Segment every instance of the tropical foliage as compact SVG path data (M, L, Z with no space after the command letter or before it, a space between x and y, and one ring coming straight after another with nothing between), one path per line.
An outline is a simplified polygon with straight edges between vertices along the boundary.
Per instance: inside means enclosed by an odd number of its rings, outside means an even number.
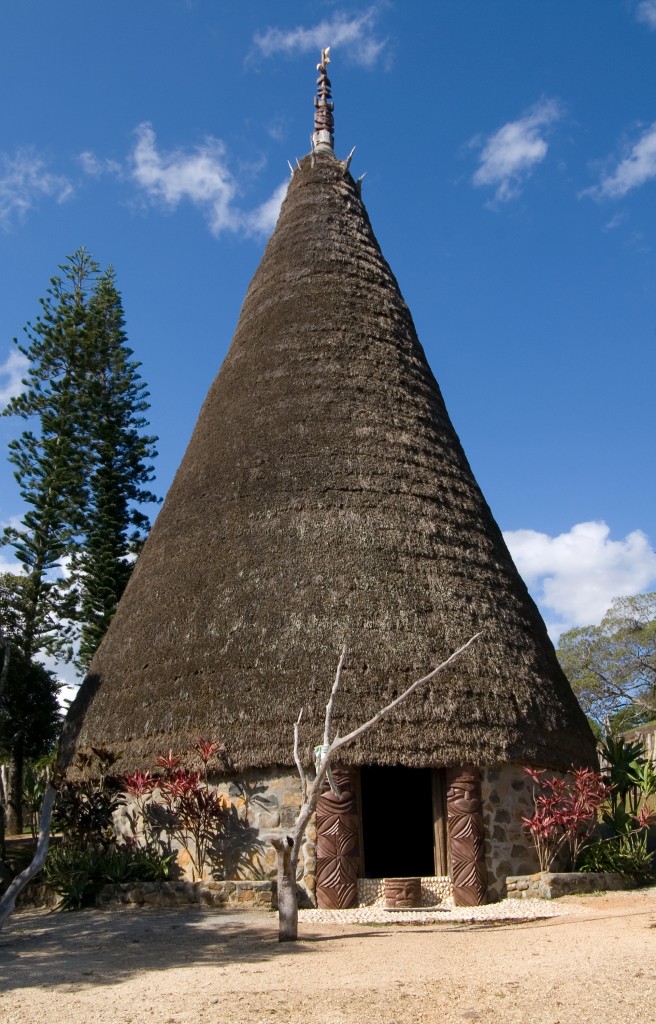
M549 776L544 770L526 769L534 784L534 814L523 819L524 828L532 835L542 871L550 871L554 865L574 870L615 872L641 881L654 876L656 846L653 833L656 817L652 802L656 792L656 774L653 764L645 758L642 744L609 737L601 750L604 767L601 773L586 769L573 770L565 776Z
M522 818L524 827L532 836L538 856L541 871L549 871L563 853L567 853L567 865L573 867L577 862L580 852L588 841L596 825L598 810L609 796L609 788L599 773L587 768L573 770L565 776L548 776L544 770L524 769L534 782L534 814L529 818Z
M204 878L212 846L220 842L228 821L229 801L211 788L208 782L208 764L213 757L223 749L217 741L199 739L194 749L202 764L202 770L193 770L180 766L181 759L172 752L157 758L155 767L161 769L161 774L154 774L139 772L124 777L126 792L135 799L136 812L130 818L134 838L143 842L145 846L154 846L157 833L164 832L183 848L192 867L193 879Z

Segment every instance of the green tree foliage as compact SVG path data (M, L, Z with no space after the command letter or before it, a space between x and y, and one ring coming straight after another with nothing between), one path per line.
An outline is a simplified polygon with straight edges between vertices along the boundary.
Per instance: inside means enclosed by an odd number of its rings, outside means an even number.
M570 630L561 636L558 653L561 664L586 714L608 734L615 734L656 717L656 592L615 600L599 626L589 626Z
M22 715L21 706L42 702L45 719L50 720L53 705L48 696L48 675L35 659L39 653L70 660L79 639L79 664L85 669L109 624L150 524L138 505L157 500L145 486L153 477L154 438L143 435L148 396L127 343L121 299L112 269L103 272L86 250L80 248L60 268L62 275L52 278L38 318L25 326L25 341L17 346L28 361L23 392L8 403L2 415L20 416L27 428L9 444L9 457L26 509L20 525L6 529L0 543L11 545L24 570L5 614L19 616L19 631L0 623L3 658L10 654L5 690L12 733L10 751L15 768L14 791L21 792L20 765L29 745L28 730L37 730ZM20 798L15 798L15 827L20 827Z
M24 597L29 583L25 576L3 573L0 577L0 620L9 643L10 653L6 685L0 696L0 751L10 752L16 733L20 733L24 756L35 759L51 750L58 734L61 716L58 700L60 685L53 673L28 656L23 646L26 608L29 604Z
M63 265L63 277L53 278L35 323L25 325L27 344L16 344L29 361L24 392L9 401L2 415L17 415L30 423L27 429L9 444L9 456L22 497L28 507L20 527L6 529L2 542L12 545L26 577L22 592L23 631L20 648L28 660L39 650L59 657L70 653L70 632L61 625L70 617L70 603L61 587L61 560L69 554L83 526L83 510L86 497L85 458L79 411L79 373L84 360L87 291L99 268L82 249Z
M19 736L23 757L36 760L52 749L57 739L61 723L61 713L58 701L60 685L55 675L38 662L29 660L19 652L12 652L6 688L0 700L0 750L13 756L16 737Z
M148 410L147 390L138 373L140 364L132 360L132 351L128 346L121 298L116 288L113 269L109 268L99 279L90 298L87 309L84 385L79 396L87 446L86 461L88 489L82 538L72 562L72 577L80 588L79 617L81 624L79 663L86 667L105 633L149 529L149 520L138 506L158 500L146 486L154 477L150 461L156 454L154 447L156 438L142 434L147 422L143 414Z
M24 633L21 646L28 659L38 651L70 659L73 637L80 637L80 665L85 669L109 623L149 527L148 518L137 506L157 499L145 486L153 477L154 438L143 435L148 396L127 341L121 300L111 268L104 272L84 249L77 250L61 268L63 276L53 278L36 323L26 325L27 344L18 346L29 361L24 392L9 402L3 415L20 415L31 426L9 445L9 455L27 510L20 527L5 530L4 542L11 544L25 571L24 600ZM61 566L67 566L66 580Z
M11 766L8 797L10 827L20 831L22 824L21 804L24 763L26 759L36 759L52 750L60 730L61 714L58 699L60 685L55 675L25 652L26 616L31 609L29 579L26 575L0 574L0 620L7 643L2 652L3 667L9 653L6 673L0 693L0 759L8 758Z

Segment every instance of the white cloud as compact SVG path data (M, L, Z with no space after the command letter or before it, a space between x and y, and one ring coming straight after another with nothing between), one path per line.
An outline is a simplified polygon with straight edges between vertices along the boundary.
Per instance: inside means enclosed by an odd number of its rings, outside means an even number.
M626 220L626 212L618 212L620 213L615 213L603 227L602 229L606 232L612 231L620 227Z
M210 137L189 152L178 148L168 152L158 150L155 132L150 124L142 123L135 131L137 139L129 164L131 177L149 202L174 210L183 202L188 201L203 212L213 234L218 237L224 230L247 235L268 235L275 225L282 201L287 189L287 180L278 186L271 197L254 210L243 210L236 203L239 191L237 182L229 167L225 146L220 140ZM81 154L92 174L98 166L101 172L110 169L120 176L123 172L107 162L100 161L92 154Z
M656 0L640 0L637 7L636 12L637 20L645 24L650 28L656 30Z
M641 186L651 180L656 179L656 121L650 127L645 130L639 140L631 147L612 173L605 176L598 186L585 190L581 195L591 195L604 198L621 198L633 189Z
M375 34L375 25L380 13L380 5L372 5L359 15L349 16L342 12L337 12L330 18L326 18L314 26L307 28L299 26L288 30L269 28L264 33L257 33L254 38L254 47L265 57L271 57L279 53L289 56L295 53L316 52L327 46L336 49L343 47L345 56L354 63L369 69L373 68L387 46L387 40L378 38Z
M288 189L288 181L284 180L276 189L270 198L253 211L244 215L244 222L247 233L266 236L272 231L276 224L281 206Z
M656 583L656 554L644 533L637 529L618 541L610 539L610 528L603 522L578 523L568 532L554 537L532 530L505 531L504 537L519 571L550 625L550 632L554 638L567 629L588 624L598 624L615 597L632 595L645 590Z
M22 565L14 559L8 559L1 555L0 556L0 574L8 573L14 575L19 575L22 571Z
M47 670L52 671L62 687L58 695L58 700L61 708L66 708L65 701L73 700L79 689L81 682L80 674L72 663L68 663L60 661L50 656L42 655L38 655L38 659L44 666Z
M27 359L18 349L13 349L4 363L0 364L0 409L4 408L11 398L16 396L23 391L22 379L26 372L29 364Z
M95 177L99 177L104 174L110 174L121 177L123 172L121 164L116 161L106 158L100 158L90 151L83 151L78 158L84 172L90 176Z
M57 203L63 202L73 195L73 185L64 177L50 173L46 168L45 162L32 149L19 149L12 158L5 154L0 155L0 225L7 229L15 218L21 220L41 197L54 198Z
M137 141L132 156L132 177L152 202L159 202L171 209L175 209L182 201L187 200L205 211L212 233L218 235L224 230L235 230L238 226L238 216L233 208L233 203L237 193L237 185L227 166L224 144L219 140L208 136L203 144L188 152L178 149L162 154L157 150L155 132L150 124L142 123L136 130Z
M557 101L544 99L530 109L519 119L505 124L482 143L478 140L473 141L473 145L482 145L480 164L472 180L476 187L495 186L495 202L506 202L516 197L520 192L524 182L538 164L544 160L548 150L543 131L560 118L561 114Z

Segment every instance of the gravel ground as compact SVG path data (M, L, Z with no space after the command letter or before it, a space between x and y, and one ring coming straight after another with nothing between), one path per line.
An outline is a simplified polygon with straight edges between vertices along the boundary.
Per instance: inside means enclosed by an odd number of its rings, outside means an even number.
M344 913L320 921L316 912L301 912L298 943L277 942L277 915L193 910L130 909L69 914L25 911L13 916L0 936L0 1021L4 1024L205 1024L429 1024L601 1024L653 1024L656 1019L656 889L563 899L540 904L539 915L558 913L556 917L527 919L536 910L526 901L466 911L466 922L438 911L401 916L382 913L384 925L371 918L346 923ZM522 917L499 919L505 911Z
M518 920L527 921L555 917L580 911L580 906L576 902L560 900L551 901L540 899L511 899L484 906L464 908L454 906L452 900L446 900L436 908L416 910L389 910L381 904L350 910L299 910L299 922L301 927L322 924L332 925L413 923L424 924L468 923Z

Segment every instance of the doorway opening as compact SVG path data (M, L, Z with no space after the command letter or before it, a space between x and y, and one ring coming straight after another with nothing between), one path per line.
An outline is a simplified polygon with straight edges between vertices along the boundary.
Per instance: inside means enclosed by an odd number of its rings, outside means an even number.
M360 799L362 831L363 876L367 878L433 876L436 872L434 814L433 771L429 768L419 769L397 766L389 767L367 766L360 769Z

